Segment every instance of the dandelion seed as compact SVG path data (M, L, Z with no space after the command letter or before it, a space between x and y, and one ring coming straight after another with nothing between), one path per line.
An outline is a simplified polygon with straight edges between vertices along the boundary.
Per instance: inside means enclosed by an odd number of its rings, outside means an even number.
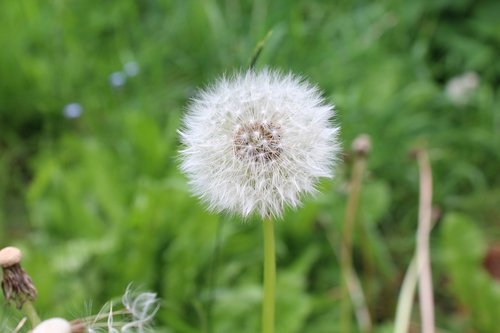
M79 322L84 322L87 333L101 332L104 327L107 333L143 333L147 332L150 325L159 308L159 301L155 294L150 292L134 293L129 286L123 295L121 305L118 303L110 302L103 306L97 315L79 320Z
M188 176L193 192L209 205L210 210L238 213L244 216L256 213L264 218L282 216L285 206L298 207L303 194L313 193L320 177L332 177L332 168L339 150L337 137L339 129L331 124L334 107L325 102L317 88L291 74L285 75L271 69L258 72L251 70L231 77L224 77L210 87L199 93L192 101L184 118L180 135L183 146L181 150L181 169Z

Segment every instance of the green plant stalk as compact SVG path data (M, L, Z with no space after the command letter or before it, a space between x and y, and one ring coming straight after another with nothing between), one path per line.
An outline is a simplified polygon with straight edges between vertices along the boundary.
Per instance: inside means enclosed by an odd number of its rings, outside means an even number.
M351 312L352 314L351 301L349 295L349 273L352 269L352 236L359 200L360 190L361 192L362 179L366 165L366 160L364 156L360 155L355 157L350 190L344 218L341 248L340 262L342 274L341 305L341 309L340 332L345 333L350 333L351 323Z
M213 333L213 309L216 299L215 291L216 285L216 281L218 270L220 246L221 241L222 237L222 230L225 219L225 217L219 217L216 233L215 243L213 253L208 282L209 286L209 297L207 305L206 314L207 323L206 328L206 333Z
M36 310L31 302L32 301L26 301L23 305L23 307L22 308L25 313L27 317L30 321L33 328L35 327L41 322Z
M264 250L264 289L262 311L262 333L274 333L275 309L275 297L276 275L275 243L274 228L274 223L269 219L265 219L263 222Z
M406 272L400 291L398 299L398 304L396 310L396 315L394 327L394 333L407 333L409 329L412 307L413 302L416 288L418 280L418 273L415 256L411 261L411 262Z
M359 326L362 333L371 332L372 328L372 323L371 319L370 314L360 282L354 270L350 268L350 270L343 272L343 276L347 281L349 291L351 300L355 306L354 307ZM337 246L335 246L339 243L335 241L333 237L326 233L326 237L329 244L334 254L338 258L339 256L339 251ZM324 223L320 219L319 224L326 232L327 229Z

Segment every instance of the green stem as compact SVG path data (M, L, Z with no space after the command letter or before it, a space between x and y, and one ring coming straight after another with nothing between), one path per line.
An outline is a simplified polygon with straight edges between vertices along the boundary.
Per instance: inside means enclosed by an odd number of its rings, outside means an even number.
M206 312L207 321L206 332L209 333L214 333L213 324L213 309L216 299L215 289L216 287L216 280L218 271L218 267L220 247L222 234L222 230L225 219L225 217L220 217L217 226L214 248L213 252L212 261L210 267L210 273L208 281L209 285L209 297Z
M276 268L275 251L274 223L270 220L265 219L263 222L264 250L264 290L262 312L262 333L274 333L275 303Z
M414 297L415 292L418 281L418 272L415 257L410 261L411 262L407 270L401 287L399 292L394 328L394 333L405 333L409 331L410 322L413 303Z
M40 319L33 305L30 301L26 301L23 305L23 309L26 315L30 321L33 328L37 326L40 322Z

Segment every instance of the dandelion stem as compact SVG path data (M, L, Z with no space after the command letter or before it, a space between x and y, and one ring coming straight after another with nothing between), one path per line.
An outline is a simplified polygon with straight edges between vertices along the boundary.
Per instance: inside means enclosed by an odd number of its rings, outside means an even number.
M342 333L349 333L351 324L351 312L352 314L350 294L352 299L352 288L349 287L355 283L351 280L355 273L352 267L352 237L362 184L363 175L366 167L366 156L370 149L370 141L368 136L364 135L360 135L353 143L353 149L355 154L353 170L349 194L343 224L343 228L341 245L340 260L342 278L341 299L341 316L340 325ZM362 331L369 331L370 324ZM369 317L369 313L367 309L364 313Z
M222 240L222 231L225 217L220 217L217 226L215 241L213 252L212 261L210 266L209 285L209 296L206 310L207 324L206 333L213 333L213 309L216 299L216 295L215 291L216 287L216 280L218 271L218 267L220 248L220 244Z
M407 333L409 328L411 316L412 306L415 292L418 280L418 271L416 266L415 259L413 258L406 272L399 294L394 327L394 333Z
M40 319L38 315L36 310L31 302L32 301L27 300L23 305L23 309L26 315L30 321L33 328L37 326L40 322Z
M419 295L422 325L422 332L431 333L435 332L434 317L434 306L432 280L429 247L429 239L432 226L432 172L427 152L423 149L419 149L416 153L416 157L419 165L420 183L419 216L417 235L417 254L416 258L419 276Z
M266 218L263 222L264 250L264 290L262 312L262 333L274 333L275 302L276 269L275 249L274 222Z

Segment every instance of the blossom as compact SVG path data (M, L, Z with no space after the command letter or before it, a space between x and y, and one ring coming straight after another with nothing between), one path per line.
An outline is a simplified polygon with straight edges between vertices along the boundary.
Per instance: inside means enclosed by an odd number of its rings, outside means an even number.
M480 78L478 74L474 72L467 72L463 74L452 78L447 82L445 89L446 94L451 101L458 106L462 106L468 103L471 97L473 92L478 88L479 84Z
M114 72L109 75L109 82L112 87L116 89L122 88L125 84L127 79L126 75L122 72L120 71L116 71L118 72Z
M140 67L138 63L134 61L129 61L123 66L123 70L125 74L129 77L133 77L137 76L140 72Z
M271 70L249 71L228 77L222 77L213 85L203 90L191 101L183 121L183 127L179 132L183 146L180 151L182 171L187 175L193 192L203 200L213 212L228 211L246 216L257 212L262 218L281 217L285 206L298 207L303 194L315 192L320 177L332 177L332 168L339 150L338 137L339 128L331 124L334 107L324 101L318 89L297 76Z
M78 103L71 103L69 104L68 104L64 107L63 112L64 117L68 118L69 119L73 119L78 118L82 115L83 111L83 107Z

